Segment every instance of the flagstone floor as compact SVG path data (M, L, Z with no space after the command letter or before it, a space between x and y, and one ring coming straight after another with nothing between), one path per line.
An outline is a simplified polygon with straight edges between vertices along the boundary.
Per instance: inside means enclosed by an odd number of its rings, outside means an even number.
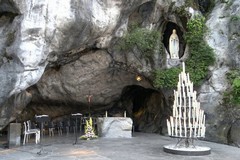
M174 144L178 141L169 137L162 136L157 134L140 133L136 132L132 138L116 138L112 139L106 138L100 138L93 140L78 140L74 146L75 138L74 134L60 136L56 135L52 137L45 136L42 140L41 145L34 144L34 139L31 140L27 145L8 149L3 147L0 148L0 160L193 160L236 160L240 159L240 149L236 147L220 144L203 141L197 141L195 144L199 146L206 146L211 148L211 154L203 156L186 156L170 154L163 151L163 145Z

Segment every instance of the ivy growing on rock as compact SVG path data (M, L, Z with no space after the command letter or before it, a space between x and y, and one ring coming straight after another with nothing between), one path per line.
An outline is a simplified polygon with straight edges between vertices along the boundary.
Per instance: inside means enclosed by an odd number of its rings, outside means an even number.
M225 104L230 104L235 105L240 107L240 70L232 70L226 74L228 80L230 85L230 88L224 93L224 97L223 100Z
M181 69L177 67L174 67L174 68L162 70L157 70L154 72L155 76L154 85L155 87L168 88L176 87L178 80L178 76L181 71Z
M189 72L191 79L194 84L198 86L201 85L204 79L207 78L209 72L208 68L209 66L214 64L215 60L214 54L212 48L205 42L204 37L205 34L207 30L207 28L205 24L205 18L202 16L197 16L187 22L187 31L185 37L185 39L189 47L189 53L190 53L189 57L186 61L186 72ZM155 73L155 78L154 83L155 87L168 88L176 87L178 78L178 73L180 73L181 69L179 68L169 68L171 69L163 70L157 70ZM172 75L177 74L174 76Z
M143 56L143 57L148 58L152 56L160 38L160 33L156 30L151 30L144 28L142 28L137 25L131 25L129 28L129 32L122 38L118 45L117 44L118 49L125 51L134 51L132 50L136 47L137 50L140 51Z
M196 16L194 19L190 20L187 24L187 31L185 39L186 39L188 46L189 44L190 59L186 61L187 70L190 74L192 80L195 85L200 85L205 78L207 77L208 73L209 72L208 67L214 64L215 60L213 49L208 45L204 39L204 36L207 30L207 28L205 24L205 18L202 16Z
M237 120L240 119L240 70L238 69L233 69L226 74L229 85L230 83L228 90L227 88L223 95L222 103L218 109L218 111L221 115L222 113L226 119L227 120L233 123Z

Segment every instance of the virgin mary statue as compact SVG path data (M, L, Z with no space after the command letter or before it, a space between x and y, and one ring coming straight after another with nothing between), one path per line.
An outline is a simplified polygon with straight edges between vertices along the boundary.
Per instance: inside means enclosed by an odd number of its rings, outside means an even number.
M176 35L176 31L177 30L173 29L172 33L169 39L169 47L170 55L171 59L179 59L179 39L177 33Z

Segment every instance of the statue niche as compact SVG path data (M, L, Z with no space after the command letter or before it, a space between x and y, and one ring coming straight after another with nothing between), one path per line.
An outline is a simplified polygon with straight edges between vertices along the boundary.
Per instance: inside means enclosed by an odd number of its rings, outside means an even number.
M169 44L170 58L173 59L179 59L179 40L178 36L176 32L176 29L173 29L172 33L169 39Z

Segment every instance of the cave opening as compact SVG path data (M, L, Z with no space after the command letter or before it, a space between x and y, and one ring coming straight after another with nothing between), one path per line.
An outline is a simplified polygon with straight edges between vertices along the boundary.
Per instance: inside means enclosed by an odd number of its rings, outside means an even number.
M137 85L131 85L123 88L120 100L118 103L118 107L120 107L123 109L127 110L128 115L132 118L133 121L134 131L152 133L158 133L163 134L163 130L165 127L165 121L169 114L170 116L170 109L167 103L163 93L161 91L150 88L145 88L141 86Z
M91 107L91 115L94 117L101 117L105 116L105 111L108 111L109 117L121 117L126 110L127 117L129 117L133 120L133 124L134 132L157 133L162 134L166 134L166 120L171 114L171 110L164 95L161 90L157 90L152 88L146 88L142 86L138 85L128 85L123 88L119 99L115 101L114 105L108 106L95 106L94 103ZM28 107L26 107L18 118L19 121L24 121L29 119L34 121L34 115L45 114L50 116L53 121L65 120L72 113L79 112L84 115L88 115L88 107L84 104L76 104L69 102L65 104L58 103L56 102L46 101L42 104L43 100L39 99L34 99Z
M163 41L162 41L169 55L170 51L169 50L169 39L173 31L173 29L177 29L176 30L179 40L179 58L180 58L184 55L184 51L186 46L186 42L185 42L183 37L183 33L179 26L175 23L171 22L167 22L165 26L165 29L163 35Z

